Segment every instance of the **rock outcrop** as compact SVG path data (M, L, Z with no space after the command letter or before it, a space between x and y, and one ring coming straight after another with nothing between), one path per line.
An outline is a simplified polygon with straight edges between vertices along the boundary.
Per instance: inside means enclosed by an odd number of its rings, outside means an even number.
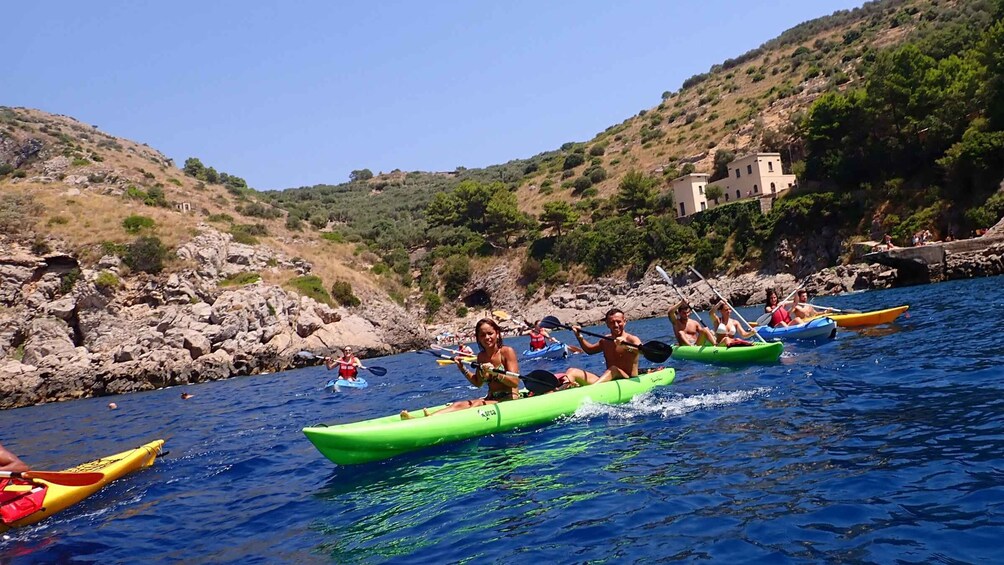
M395 303L375 298L356 309L335 308L261 282L235 287L218 287L220 279L240 272L261 270L273 266L307 274L311 265L300 260L293 262L270 250L232 243L230 236L205 227L201 235L179 249L179 257L192 263L195 268L160 277L142 275L122 278L119 287L110 291L96 283L100 271L120 272L116 257L101 258L94 269L82 268L68 255L34 256L13 243L0 246L0 409L89 396L123 393L287 369L306 362L297 353L306 349L320 357L349 344L362 356L383 355L423 347L429 343L429 334L415 321L420 319Z

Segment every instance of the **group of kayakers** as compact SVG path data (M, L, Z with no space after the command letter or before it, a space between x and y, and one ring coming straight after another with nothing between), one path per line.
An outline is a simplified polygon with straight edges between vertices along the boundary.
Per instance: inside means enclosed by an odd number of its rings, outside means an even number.
M475 338L480 350L476 357L475 370L470 370L464 358L458 355L454 359L455 364L468 382L479 388L487 384L488 392L485 397L454 402L443 409L432 413L425 412L426 417L520 398L520 391L519 372L519 362L515 350L503 343L502 331L497 322L487 317L478 321L475 326ZM600 376L582 369L572 367L557 375L560 389L594 384L620 378L630 378L638 375L638 365L640 338L625 331L626 321L623 311L615 308L607 312L604 319L610 333L596 343L589 342L582 336L580 327L576 325L571 328L583 351L588 354L603 353L606 364L606 369ZM526 333L546 345L549 340L557 342L538 322ZM413 417L406 409L400 412L401 419L409 419Z

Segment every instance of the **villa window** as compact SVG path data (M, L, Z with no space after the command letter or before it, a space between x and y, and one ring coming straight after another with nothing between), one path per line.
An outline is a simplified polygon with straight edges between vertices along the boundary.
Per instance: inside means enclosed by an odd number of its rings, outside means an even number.
M698 185L699 193L700 194L702 195L705 194L703 185Z
M776 193L776 190L775 183L772 182L770 186L771 190L771 194Z
M728 202L730 198L729 194L726 192L725 194L724 192L725 201Z
M740 199L741 199L741 192L738 188L736 191L736 196L737 200Z
M755 183L755 185L753 185L753 193L758 193L758 187Z
M772 160L767 162L768 166L768 170L769 172L773 172L773 164Z
M740 170L741 169L737 169L739 168L735 169L736 178L740 178L741 177Z
M748 165L747 166L747 172L748 174L752 174L752 165L750 164Z
M701 211L705 211L707 209L707 205L705 201L703 201L699 204L701 204Z
M685 208L685 203L682 202L679 204L680 208L680 216L682 217L686 215Z

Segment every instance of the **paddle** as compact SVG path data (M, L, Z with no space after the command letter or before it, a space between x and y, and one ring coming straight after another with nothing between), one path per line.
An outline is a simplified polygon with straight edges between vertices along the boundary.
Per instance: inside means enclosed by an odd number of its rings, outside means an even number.
M0 478L11 478L27 480L43 480L55 484L78 487L92 485L102 481L105 477L103 473L97 472L60 472L30 471L18 472L0 471Z
M763 326L769 323L774 313L797 292L801 289L804 283L804 282L798 284L793 291L782 300L778 302L778 305L769 312L764 314L757 318L756 322L757 326Z
M554 374L544 370L535 370L530 373L523 375L485 364L493 372L520 379L525 383L528 390L535 395L545 394L553 391L563 384ZM430 351L420 351L420 353L428 353L446 359L453 359L452 357ZM465 361L462 361L476 370L482 365L476 362Z
M375 366L370 367L358 365L358 369L364 369L369 371L373 374L379 376L383 376L387 374L387 369L383 367ZM314 360L319 359L323 360L325 358L316 355L308 351L299 351L296 355L301 358L306 359L312 359Z
M433 343L430 347L434 350L447 352L451 353L456 356L467 357L475 357L477 353L471 352L465 352L458 350L440 346Z
M759 340L764 343L768 342L757 332L753 328L749 323L715 288L711 283L704 278L694 267L690 267L690 270L694 273L704 282L705 282L715 295L728 306L731 311L735 313L738 319L744 323L747 327L751 329Z
M674 289L679 296L683 302L688 302L687 301L682 292L673 284L671 279L666 272L666 271L661 268L661 266L656 266L656 270L661 276L665 281L668 284ZM707 326L703 320L696 312L692 307L691 311L702 326L707 327Z
M814 308L820 309L832 312L841 313L859 314L863 312L856 309L849 308L841 309L813 304L809 304Z
M648 360L654 363L661 363L666 361L672 353L672 346L658 341L650 341L637 346L624 343L625 346L632 347L640 350L643 356ZM541 326L549 329L558 328L572 330L571 326L564 324L554 316L547 316L541 320ZM595 333L580 329L580 333L607 340L614 341L611 337Z

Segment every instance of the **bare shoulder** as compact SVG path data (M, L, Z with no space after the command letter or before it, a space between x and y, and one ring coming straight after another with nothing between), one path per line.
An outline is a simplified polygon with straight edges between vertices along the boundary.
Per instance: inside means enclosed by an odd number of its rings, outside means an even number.
M639 345L642 343L641 339L636 335L625 332L625 337L627 342L632 344Z

